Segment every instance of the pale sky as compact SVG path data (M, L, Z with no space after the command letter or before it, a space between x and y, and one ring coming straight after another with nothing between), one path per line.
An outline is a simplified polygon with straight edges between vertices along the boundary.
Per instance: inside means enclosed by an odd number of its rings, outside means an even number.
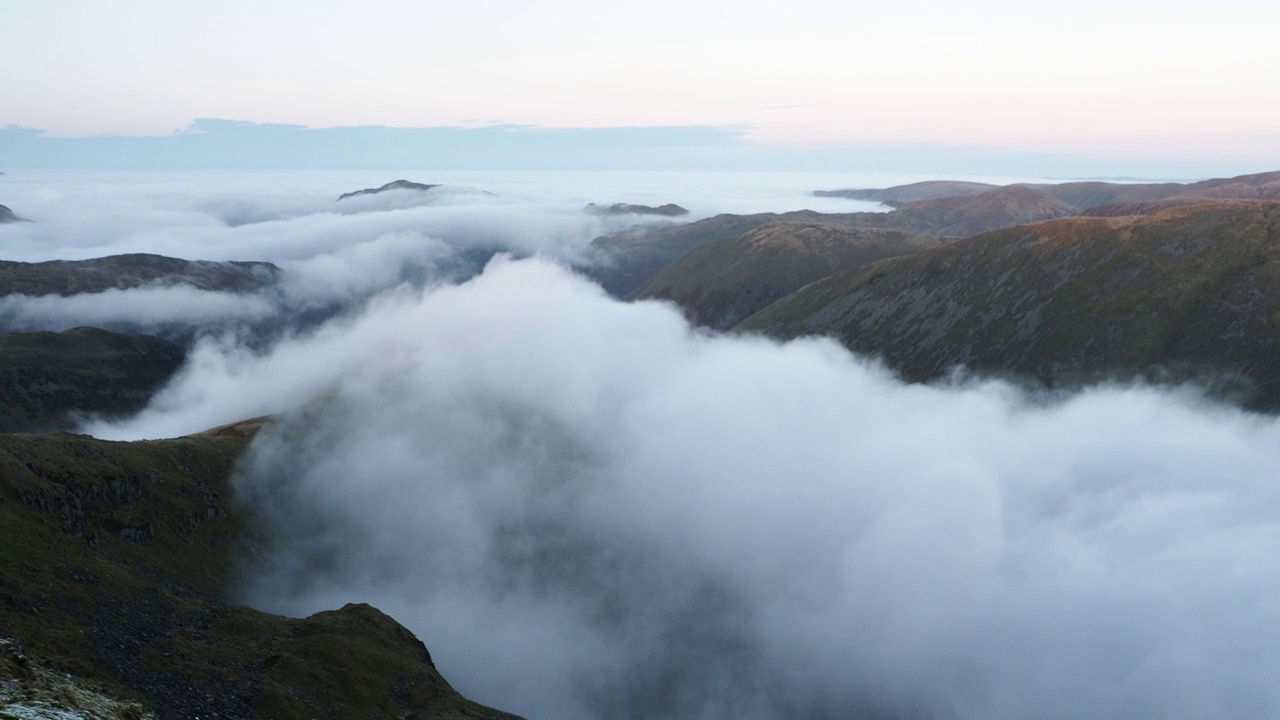
M564 128L664 125L746 126L749 139L771 145L831 146L906 143L991 146L1039 152L1182 153L1280 159L1280 13L1264 0L1185 1L1091 0L1050 4L993 0L878 3L658 0L632 4L567 0L364 1L0 0L0 125L40 129L51 135L166 135L183 129L198 117L323 127L371 125L403 127L470 126L498 123Z

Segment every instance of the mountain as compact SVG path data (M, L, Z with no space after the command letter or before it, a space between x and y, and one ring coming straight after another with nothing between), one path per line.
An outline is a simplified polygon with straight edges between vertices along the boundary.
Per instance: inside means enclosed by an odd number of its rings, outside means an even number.
M123 443L67 434L0 436L0 614L0 717L141 717L148 711L163 719L187 720L191 718L386 718L428 717L515 720L513 716L465 700L439 675L426 648L405 628L372 607L356 604L297 620L227 603L226 594L235 582L237 563L255 551L254 533L244 510L233 501L229 480L236 460L262 425L250 421L179 439ZM65 713L21 714L21 698L51 697Z
M652 215L671 217L683 216L689 213L687 209L675 204L669 203L659 206L653 206L624 203L616 203L606 206L589 203L583 210L589 213L608 216L629 214Z
M1010 186L973 194L927 199L905 204L890 213L859 213L859 226L888 227L914 232L950 237L960 237L988 230L1078 214L1077 209L1038 189Z
M0 204L0 224L19 222L29 222L29 221L14 214L12 210L6 206Z
M1225 178L1219 178L1190 183L1136 183L1076 182L1025 186L1043 191L1075 207L1086 209L1108 204L1156 201L1184 197L1203 199L1274 199L1280 196L1280 171Z
M338 201L353 197L378 194L392 190L402 190L427 191L440 186L439 184L426 184L414 182L403 179L400 179L387 183L377 188L367 188L355 191L344 193L338 197Z
M879 202L887 205L896 206L921 200L977 194L994 189L1000 186L985 183L936 180L920 182L880 189L846 189L826 191L820 190L814 191L814 195L820 197L838 197Z
M939 247L835 275L806 286L742 322L737 328L787 338L813 334L832 335L856 352L879 356L910 381L941 378L957 365L988 373L1029 377L1053 385L1140 376L1159 381L1202 380L1253 408L1280 409L1280 203L1235 201L1165 209L1147 215L1106 218L1074 217L983 233Z
M0 261L0 297L12 294L39 295L67 295L101 292L112 289L125 289L155 284L163 286L188 285L204 290L242 292L260 289L277 282L281 270L273 264L265 262L237 262L193 261L148 254L126 254L87 260L70 261L60 260L35 263Z
M45 332L0 334L0 432L35 432L72 428L78 415L123 416L139 411L185 360L185 350L176 344L151 336L118 334L94 328L82 327L59 333Z
M809 283L842 270L863 266L884 258L913 253L942 242L936 238L894 230L853 228L817 222L790 221L765 224L738 236L714 241L697 246L660 271L633 295L634 299L660 298L674 300L696 324L725 330L776 300Z
M597 238L591 243L596 255L596 264L581 269L615 296L626 297L645 285L657 272L698 245L740 235L768 223L783 221L819 222L857 228L876 228L951 237L958 237L985 230L1075 214L1077 210L1037 190L1010 186L968 196L931 199L906 204L890 212L869 212L826 214L806 210L779 214L721 215L686 224L640 227Z
M1134 206L1177 198L1192 198L1197 201L1208 199L1280 199L1280 171L1230 177L1188 183L1170 182L1157 183L1086 181L1008 185L1003 188L1023 187L1043 192L1079 210L1086 210L1104 205L1125 204ZM815 191L814 195L875 201L896 206L919 200L980 194L999 187L982 183L935 180L877 189ZM1151 210L1160 206L1146 206Z

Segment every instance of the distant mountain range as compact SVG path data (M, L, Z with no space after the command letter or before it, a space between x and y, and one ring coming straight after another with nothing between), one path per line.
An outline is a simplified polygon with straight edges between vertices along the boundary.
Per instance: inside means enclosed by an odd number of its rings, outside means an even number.
M610 292L626 298L643 286L661 269L698 245L740 235L764 224L782 221L818 222L854 228L884 229L946 237L958 237L986 230L1075 214L1079 211L1045 193L1030 188L1010 187L994 189L980 194L925 199L906 204L891 212L868 212L825 214L809 211L744 215L720 215L687 224L639 227L595 239L591 246L598 256L596 265L583 269Z
M1193 380L1251 408L1280 410L1280 234L1280 171L1190 183L1071 182L1058 185L988 185L937 180L892 188L832 192L898 205L888 213L722 215L692 223L638 228L594 240L603 261L591 273L614 295L636 299L660 298L676 302L693 322L713 328L766 333L783 338L813 334L832 335L856 352L878 356L909 380L935 380L957 367L1060 387L1120 378L1173 382Z
M1003 187L1022 187L1041 191L1081 211L1103 205L1118 203L1142 203L1179 198L1212 199L1280 199L1280 171L1185 183L1166 182L1158 183L1123 183L1096 181L1082 181L1051 184L1020 184ZM895 207L921 200L982 194L1002 187L983 183L948 181L927 181L881 189L852 189L814 192L816 196L839 197L880 202Z
M872 189L819 190L812 193L818 197L837 197L878 202L895 207L922 200L977 194L994 189L1000 186L985 183L956 181L924 181L890 188Z

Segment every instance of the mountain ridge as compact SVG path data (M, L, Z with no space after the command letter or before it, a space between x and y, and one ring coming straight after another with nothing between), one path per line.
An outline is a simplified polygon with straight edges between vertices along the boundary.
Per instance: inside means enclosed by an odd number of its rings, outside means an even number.
M277 282L281 274L280 268L271 263L260 261L221 261L189 260L145 253L133 253L82 260L56 260L32 263L0 260L0 298L14 293L31 296L50 295L64 296L135 288L150 285L166 286L187 285L202 290L241 292L257 290Z
M853 351L878 356L910 381L940 379L958 365L977 372L1029 377L1051 385L1076 384L1129 376L1167 381L1193 380L1216 384L1251 408L1280 409L1280 202L1229 201L1163 209L1147 216L1071 217L983 233L911 255L830 276L810 284L743 321L736 328L786 338L813 334L832 335Z
M934 237L895 230L860 228L804 221L783 221L762 225L744 234L699 245L665 267L632 295L631 299L667 299L679 304L692 323L725 330L771 303L808 283L839 271L861 266L888 257L911 253L943 242Z

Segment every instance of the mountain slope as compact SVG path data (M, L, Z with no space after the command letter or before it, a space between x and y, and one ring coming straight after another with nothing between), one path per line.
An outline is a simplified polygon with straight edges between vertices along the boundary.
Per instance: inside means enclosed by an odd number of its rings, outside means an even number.
M102 292L111 289L125 289L149 285L188 285L204 290L240 292L259 289L275 282L281 273L278 267L268 262L238 262L194 261L149 254L126 254L93 259L72 261L60 260L35 263L0 261L0 296L13 294L38 295L67 295Z
M767 223L786 221L820 222L848 227L885 229L950 237L961 237L975 232L1075 214L1079 211L1035 189L1009 187L968 196L923 200L905 205L893 211L826 214L807 211L745 215L721 215L687 224L642 227L594 239L592 246L598 256L596 265L581 269L617 297L627 297L644 285L661 269L698 245L744 234Z
M0 205L0 224L19 222L26 222L28 221L24 218L17 216L11 209L4 205Z
M1142 375L1157 379L1205 379L1230 385L1250 407L1280 409L1280 203L1232 202L1171 209L1140 217L1064 219L985 233L913 255L839 274L807 286L742 322L738 328L787 337L815 334L833 335L854 351L880 356L911 381L938 378L958 364L982 371L1026 375L1053 384Z
M509 719L513 717L463 699L441 678L424 646L410 632L373 608L356 604L299 621L228 604L224 595L235 580L236 559L252 549L241 510L232 502L229 479L236 460L259 427L251 422L174 440L119 443L72 435L0 435L0 612L0 633L23 648L24 668L39 663L78 685L124 701L136 701L162 718L381 718L428 717ZM1 663L14 677L0 677L21 687L37 674Z
M423 192L439 187L439 184L427 184L401 179L397 179L376 188L366 188L341 194L337 199L338 202L349 198L370 195L374 195L394 190L409 190Z
M847 189L824 191L820 190L813 193L817 197L837 197L873 201L895 206L915 201L947 197L977 194L998 188L994 184L959 181L934 180L876 189Z
M45 332L0 334L0 432L30 432L72 428L76 414L118 416L138 412L185 360L185 351L178 345L152 336L118 334L94 328L81 327L59 333Z
M1045 192L1077 208L1087 209L1102 205L1121 203L1140 203L1186 197L1201 199L1274 199L1280 191L1280 171L1227 178L1217 178L1191 183L1136 183L1076 182L1025 186Z
M634 299L660 298L673 300L682 307L692 322L719 329L726 329L778 299L810 282L843 270L863 266L884 258L907 254L936 245L941 241L933 237L893 230L851 228L822 223L793 221L766 224L737 237L727 238L697 246L663 269L633 295Z
M1058 183L1027 183L1003 186L960 181L933 180L885 188L815 191L815 196L836 197L876 201L896 206L920 200L979 194L993 189L1022 187L1043 192L1078 209L1085 210L1103 205L1152 203L1178 197L1205 199L1280 199L1280 172L1267 172L1228 178L1216 178L1196 182L1124 183L1101 181L1081 181Z

